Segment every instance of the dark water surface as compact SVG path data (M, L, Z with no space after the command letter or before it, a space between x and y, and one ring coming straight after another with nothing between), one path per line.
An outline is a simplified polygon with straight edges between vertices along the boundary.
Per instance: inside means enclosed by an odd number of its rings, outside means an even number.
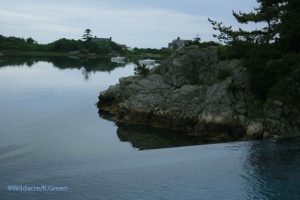
M112 122L99 117L95 104L99 92L118 82L118 78L133 74L133 65L119 66L106 60L82 60L66 58L20 58L0 59L0 200L41 200L71 199L69 200L150 199L182 200L215 199L300 199L300 139L290 139L253 142L241 142L193 146L202 142L181 134L139 126L131 126ZM68 187L66 192L23 192L7 191L10 185L36 186L49 185Z

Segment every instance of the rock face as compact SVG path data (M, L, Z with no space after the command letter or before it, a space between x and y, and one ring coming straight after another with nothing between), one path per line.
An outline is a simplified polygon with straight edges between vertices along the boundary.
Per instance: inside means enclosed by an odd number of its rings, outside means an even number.
M157 127L183 131L196 136L205 135L228 134L228 136L235 138L240 138L246 136L250 138L257 139L274 134L281 135L287 129L281 129L282 124L276 130L277 122L269 121L269 118L259 117L259 119L251 120L248 115L247 102L251 102L254 98L249 89L247 71L243 66L241 60L234 60L220 61L218 58L217 47L212 47L201 49L196 46L187 47L179 49L162 64L160 74L151 73L148 77L136 76L132 76L120 79L119 84L112 86L107 90L100 94L98 105L100 112L107 112L115 115L116 120L125 122L146 124ZM282 112L279 116L274 116L277 120L281 118ZM282 106L280 102L276 102L279 107ZM294 133L295 130L290 130ZM276 115L276 113L269 113Z

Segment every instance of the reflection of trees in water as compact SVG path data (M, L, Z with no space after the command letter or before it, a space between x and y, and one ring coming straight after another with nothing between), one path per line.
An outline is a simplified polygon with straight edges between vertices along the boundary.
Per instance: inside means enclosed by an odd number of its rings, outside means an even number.
M21 66L25 65L29 67L30 67L34 64L39 61L38 57L34 57L20 56L14 56L10 57L3 57L0 61L0 67L13 66Z
M88 81L89 80L90 72L89 72L84 68L80 71L82 71L82 75L83 75L85 80Z
M300 199L300 187L299 189L300 181L300 138L288 138L286 139L281 139L277 141L267 141L253 142L253 143L249 150L244 167L247 174L244 178L246 189L250 199Z
M116 63L112 63L109 58L88 58L66 57L60 57L56 56L56 57L34 56L12 56L8 57L5 57L1 58L0 63L0 67L13 66L22 66L26 65L26 66L30 67L36 63L39 62L45 62L52 63L54 67L61 69L81 69L85 79L88 80L89 77L91 72L104 71L110 72L117 68L118 67L123 67L124 65L125 64L121 65Z

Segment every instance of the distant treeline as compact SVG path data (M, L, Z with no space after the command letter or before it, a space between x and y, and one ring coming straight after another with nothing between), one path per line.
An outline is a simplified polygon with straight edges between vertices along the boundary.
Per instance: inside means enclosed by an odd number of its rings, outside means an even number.
M3 51L7 50L14 51L31 51L54 52L58 52L65 53L74 52L87 53L106 54L115 52L116 53L120 53L124 51L121 46L116 43L112 41L99 41L95 42L91 41L84 41L80 40L68 39L63 38L48 44L41 44L37 43L34 39L30 38L27 39L15 37L7 37L0 35L0 50Z
M145 58L152 58L161 60L168 56L172 53L172 50L165 48L160 49L146 48L133 48L135 49L127 50L126 52L126 56L133 59L138 58L142 59Z
M40 52L37 54L28 54L31 55L37 55L54 56L48 53L55 53L58 55L66 53L77 54L91 54L91 53L103 55L111 54L124 55L130 58L154 58L161 59L169 55L172 52L168 49L135 48L129 50L116 43L112 41L97 41L87 40L85 41L81 40L67 39L63 38L48 44L40 44L30 37L26 39L17 37L7 37L0 35L0 52L5 52L9 51L10 54L17 55L16 52L22 52L22 55L26 55L26 53L31 52Z

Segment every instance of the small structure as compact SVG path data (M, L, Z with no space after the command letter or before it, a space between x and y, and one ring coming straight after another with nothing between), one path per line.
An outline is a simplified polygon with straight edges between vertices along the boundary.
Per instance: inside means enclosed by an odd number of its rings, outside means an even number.
M119 44L119 46L122 50L126 50L127 48L127 46L123 44Z
M102 41L111 42L112 41L112 37L108 38L99 38L95 36L96 37L91 38L91 41L96 42L104 42Z
M190 42L192 42L192 40L183 40L179 37L176 37L178 38L174 40L168 45L169 49L176 49L182 47L183 47Z

